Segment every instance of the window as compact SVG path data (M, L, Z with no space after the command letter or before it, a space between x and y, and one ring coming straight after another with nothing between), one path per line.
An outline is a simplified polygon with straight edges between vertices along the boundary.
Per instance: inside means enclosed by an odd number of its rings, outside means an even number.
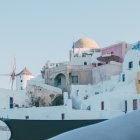
M91 110L91 106L89 106L88 105L87 110Z
M29 119L29 116L25 116L25 119Z
M10 97L10 108L13 108L13 97Z
M35 107L39 107L39 101L36 101L35 103Z
M13 97L10 97L10 104L13 104Z
M98 66L101 66L102 64L103 63L98 63Z
M125 100L125 108L124 112L127 113L127 100Z
M86 57L86 54L84 53L82 53L82 57Z
M79 90L76 91L76 96L78 96L78 94Z
M87 65L87 62L84 62L84 65Z
M23 80L20 81L23 82Z
M139 64L140 66L140 62L139 60Z
M122 80L124 83L125 79L125 74L122 74Z
M137 110L137 99L133 99L133 110Z
M96 49L95 52L100 52L100 50L98 49Z
M61 119L64 120L65 118L65 114L63 112L61 115Z
M133 61L129 62L128 68L130 69L133 68L133 62L131 62Z
M77 84L78 82L78 76L72 76L72 82L73 84Z
M138 84L140 84L140 80L138 80Z
M101 110L104 110L104 101L102 101L101 104Z
M113 53L115 52L111 52L111 55L115 54Z
M95 94L96 95L100 93L96 91Z

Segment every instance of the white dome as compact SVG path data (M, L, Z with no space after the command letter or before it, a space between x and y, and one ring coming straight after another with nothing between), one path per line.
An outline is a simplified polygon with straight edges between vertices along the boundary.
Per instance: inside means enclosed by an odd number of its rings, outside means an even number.
M86 48L95 49L99 49L100 48L95 41L91 39L86 37L86 38L79 39L79 40L75 42L75 46L73 47L78 48Z

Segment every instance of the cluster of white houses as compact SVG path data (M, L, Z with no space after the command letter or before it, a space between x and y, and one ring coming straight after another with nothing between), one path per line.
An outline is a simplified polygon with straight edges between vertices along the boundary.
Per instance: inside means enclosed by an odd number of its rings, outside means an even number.
M139 108L140 108L140 43L130 44L125 43L127 42L122 42L115 44L109 46L105 48L100 48L96 42L88 38L83 38L73 43L72 49L69 54L70 60L69 62L55 63L46 63L41 72L41 77L37 78L33 78L30 72L26 69L20 73L17 82L17 93L26 88L25 92L26 98L26 102L22 101L20 104L16 99L14 93L5 98L9 98L10 104L18 104L18 106L28 106L31 100L37 100L34 102L38 102L38 105L50 105L52 100L58 95L63 94L64 98L64 106L72 106L73 109L82 110L88 110L100 113L100 116L106 116L111 117L121 115L125 113L130 112ZM0 108L8 108L8 104L7 102L7 106L0 104ZM2 93L0 90L0 101L1 99ZM69 103L71 99L72 104ZM24 100L23 96L21 100Z

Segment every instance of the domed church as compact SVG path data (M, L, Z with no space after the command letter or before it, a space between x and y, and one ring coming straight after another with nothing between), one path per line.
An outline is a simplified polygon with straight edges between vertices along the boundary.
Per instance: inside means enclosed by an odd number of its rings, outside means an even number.
M98 55L100 56L101 49L97 43L93 40L87 37L80 39L74 43L73 44L73 50L70 51L70 58L71 64L81 65L86 64L92 64L92 63L94 56Z
M80 39L74 43L73 44L72 50L70 50L70 61L65 63L57 63L55 67L51 68L48 67L48 64L47 66L44 70L44 76L46 84L61 88L64 92L67 91L69 92L70 90L70 86L73 85L82 85L93 84L92 73L92 64L94 60L97 61L99 61L96 59L97 55L100 56L101 49L100 48L95 41L87 37L85 38Z

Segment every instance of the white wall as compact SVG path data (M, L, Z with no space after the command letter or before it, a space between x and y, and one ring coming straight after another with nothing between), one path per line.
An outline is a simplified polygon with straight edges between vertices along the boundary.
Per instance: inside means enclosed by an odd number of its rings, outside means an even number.
M115 62L111 62L108 64L103 65L93 68L92 72L93 74L92 73L93 77L93 83L96 84L100 82L102 82L108 80L114 75L119 75L122 71L122 65L119 63Z
M80 48L75 48L75 50L74 54L72 52L71 57L71 59L70 64L73 65L84 65L84 62L87 62L87 65L89 65L93 63L94 62L100 62L97 60L97 56L98 58L101 54L101 52L94 52L96 51L92 52L91 53L91 49L87 48L82 48L78 49ZM87 55L84 57L82 57L82 53L93 54L91 55ZM77 56L74 55L76 55L77 53Z
M124 71L130 70L134 72L139 71L140 71L140 67L139 63L140 59L140 51L138 50L131 50L133 49L129 50L124 59L123 70ZM133 61L133 68L129 69L128 66L129 62L130 62Z
M121 73L121 81L123 82L122 76L123 76L124 73L125 75L125 79L124 83L129 83L136 79L136 77L137 73L131 70L128 70Z
M34 78L34 76L28 75L20 75L16 77L16 88L17 90L21 90L26 89L27 83L27 81L33 78Z
M84 65L84 62L88 63L86 64L89 65L92 63L92 58L93 57L89 56L84 57L80 56L78 57L74 57L70 62L71 65Z
M16 91L13 91L5 89L0 89L0 108L10 108L10 97L13 97L13 102L14 104L18 104L20 108L21 107L24 106L28 106L28 101L29 101L25 91L18 91L20 92Z

